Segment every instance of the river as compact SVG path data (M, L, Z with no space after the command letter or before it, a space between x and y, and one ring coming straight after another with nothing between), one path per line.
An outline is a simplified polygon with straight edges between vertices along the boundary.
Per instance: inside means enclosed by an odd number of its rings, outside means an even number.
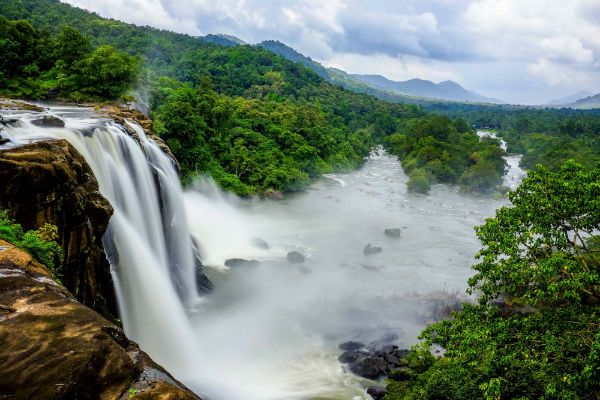
M428 196L407 193L407 179L397 159L379 149L373 152L362 168L352 173L330 174L315 182L307 191L287 196L284 200L243 200L222 192L209 180L198 181L195 187L183 193L171 162L137 125L131 124L138 134L139 144L114 122L99 117L90 109L52 106L46 113L64 119L65 127L39 127L34 123L41 114L19 111L4 112L6 126L2 134L10 140L4 148L50 138L69 140L85 157L98 179L101 191L116 209L104 239L119 257L110 259L126 335L137 341L144 350L195 391L215 400L369 399L364 388L373 383L345 372L337 360L339 343L349 340L397 344L404 348L416 343L419 331L439 315L440 310L462 298L479 245L473 229L507 202L505 198L472 196L448 186L434 185ZM193 271L190 232L198 241L206 269L216 286L212 294L199 298L191 286ZM506 186L514 188L522 177L518 156L507 156ZM260 261L257 266L225 267L226 259L241 258ZM301 252L307 258L301 265L288 262L285 255L292 250ZM365 255L362 251L367 244L383 248L379 254ZM250 244L257 237L269 243L267 251ZM385 228L400 228L400 237L385 236Z
M204 261L216 286L215 292L204 299L192 318L204 362L201 386L213 399L368 399L363 386L372 383L345 372L336 358L341 354L336 345L347 340L366 342L390 341L406 348L416 343L418 334L435 316L442 304L449 304L465 296L466 281L472 274L471 266L479 246L473 227L480 224L498 208L509 203L505 198L474 196L462 193L456 188L435 184L428 196L407 193L407 179L397 159L379 150L372 153L363 167L355 172L328 175L315 183L305 192L287 196L284 200L245 201L222 193L207 180L186 194L186 205L191 231L203 245ZM512 158L504 182L514 187L524 174ZM256 259L262 263L258 266L227 268L223 263L230 258ZM293 249L307 256L301 267L288 262L284 256ZM269 242L270 250L261 250L249 244L255 236ZM363 248L369 243L383 248L380 254L364 255ZM384 228L401 228L400 238L385 236Z

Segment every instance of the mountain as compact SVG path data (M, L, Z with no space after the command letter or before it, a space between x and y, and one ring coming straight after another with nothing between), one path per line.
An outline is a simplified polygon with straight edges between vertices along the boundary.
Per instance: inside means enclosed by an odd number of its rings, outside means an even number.
M472 91L467 90L457 83L449 80L441 82L437 84L428 80L418 79L417 78L399 82L390 80L380 75L363 75L351 74L354 79L376 87L394 92L412 96L440 99L454 101L480 102L493 103L503 103L500 100L486 97Z
M247 43L243 41L243 40L231 35L219 34L209 34L201 38L204 41L210 43L216 44L218 45L231 47L241 45L246 45Z
M583 98L569 104L565 104L564 107L572 108L577 109L595 109L600 108L600 93L594 95Z
M577 101L584 98L591 96L594 94L588 91L582 90L567 96L553 100L545 104L548 105L563 105L576 102Z
M261 47L285 58L293 62L299 62L316 72L317 74L326 79L330 80L330 75L327 68L315 61L281 42L273 40L267 40L257 44L257 46Z
M415 98L436 99L455 101L494 103L504 103L500 100L486 97L464 88L455 82L451 81L446 81L436 84L428 80L414 79L402 82L396 82L379 75L367 75L349 74L342 70L326 67L279 41L267 40L256 45L294 62L299 62L311 69L324 78L332 82L358 92L371 94L384 99L394 101L391 95L399 95L396 101L417 102Z

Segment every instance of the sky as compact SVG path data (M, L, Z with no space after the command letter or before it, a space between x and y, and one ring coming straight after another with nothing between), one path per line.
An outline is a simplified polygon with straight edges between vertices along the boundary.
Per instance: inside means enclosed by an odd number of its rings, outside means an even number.
M147 25L193 35L230 34L252 44L265 40L278 40L327 66L339 68L350 73L381 74L392 80L427 79L437 82L450 79L483 95L521 104L539 104L583 90L600 93L600 0L298 0L294 1L276 0L62 0L70 4L96 12L103 16L141 25Z

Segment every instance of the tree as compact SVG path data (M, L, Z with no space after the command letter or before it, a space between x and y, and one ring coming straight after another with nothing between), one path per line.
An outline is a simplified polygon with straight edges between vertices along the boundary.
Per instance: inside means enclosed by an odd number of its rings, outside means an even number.
M70 26L64 26L56 37L54 51L54 56L56 60L63 61L68 69L76 61L84 58L90 51L90 42L88 38L76 29Z
M74 89L86 94L103 98L114 99L118 97L133 85L138 71L138 63L136 58L116 50L111 45L104 45L99 47L82 60L77 61L74 65L74 74L72 78L74 83Z
M444 356L422 371L415 380L407 384L393 383L389 399L411 398L422 399L597 399L600 391L600 235L600 166L590 170L570 160L556 173L541 168L531 172L518 189L509 195L513 207L504 207L476 230L483 247L478 256L479 261L474 267L476 273L469 281L469 293L478 295L478 302L454 314L452 319L436 323L425 330L422 336L426 345L438 344L446 349Z

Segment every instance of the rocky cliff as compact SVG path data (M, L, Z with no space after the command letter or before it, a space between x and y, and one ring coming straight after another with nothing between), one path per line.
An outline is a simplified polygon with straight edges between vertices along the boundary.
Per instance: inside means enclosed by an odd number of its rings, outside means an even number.
M6 150L0 150L0 180L2 187L0 194L0 208L7 209L18 223L26 229L35 229L46 223L57 225L59 233L59 243L64 251L64 261L62 267L62 283L79 301L104 315L109 317L117 315L117 307L109 265L103 252L101 240L112 214L112 207L99 191L97 182L91 170L79 152L63 139L38 142Z
M76 301L66 288L53 281L47 269L32 259L30 255L6 242L0 240L0 344L0 399L140 399L189 400L200 399L148 357L135 342L128 340L123 331L94 311ZM62 145L57 142L49 145Z

